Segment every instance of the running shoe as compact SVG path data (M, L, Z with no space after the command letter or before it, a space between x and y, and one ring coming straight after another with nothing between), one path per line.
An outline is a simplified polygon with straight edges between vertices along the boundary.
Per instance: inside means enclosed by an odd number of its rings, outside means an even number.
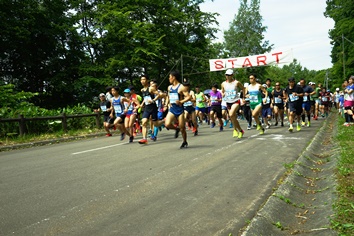
M300 131L301 130L301 126L299 125L297 125L297 131Z
M260 133L262 135L263 135L265 131L266 130L262 127L261 126Z
M234 139L236 137L238 137L238 131L236 130L233 131L233 135Z
M197 136L198 134L198 130L195 130L194 132L194 136Z
M126 134L124 133L122 133L121 136L120 141L121 139L121 141L125 139Z
M293 126L291 125L288 130L290 131L288 132L293 132Z
M302 122L301 125L302 126L304 127L305 126L305 122Z
M243 137L244 133L244 131L242 129L238 134L238 138L241 139Z
M308 121L307 126L308 127L310 127L311 123L310 125L310 121Z
M152 134L152 130L150 128L148 131L148 134L152 135L150 134Z
M189 147L188 146L188 143L187 142L183 142L181 146L180 145L180 149L185 148Z
M215 126L215 122L212 122L211 124L211 128L214 128Z
M153 135L149 138L153 141L156 141L157 139L157 137Z
M233 125L231 121L229 128L233 128Z
M113 126L113 130L116 130L116 126L114 124Z
M247 130L251 130L251 126L249 125L248 124Z
M129 141L129 143L132 143L134 139L134 136L130 136Z
M105 135L107 136L108 137L112 136L113 135L109 133Z
M148 143L147 139L141 139L140 141L139 139L139 144L147 144Z
M174 137L177 138L178 138L180 130L180 128L176 128Z
M281 123L281 127L284 127L284 123L282 121Z
M274 125L275 126L279 125L278 124L277 120Z
M223 126L220 126L219 131L222 132L223 130Z
M228 123L228 120L224 120L223 126L226 127Z
M261 130L262 126L258 124L257 124L256 128L257 126L256 130Z
M266 129L269 129L271 127L268 125L267 124Z

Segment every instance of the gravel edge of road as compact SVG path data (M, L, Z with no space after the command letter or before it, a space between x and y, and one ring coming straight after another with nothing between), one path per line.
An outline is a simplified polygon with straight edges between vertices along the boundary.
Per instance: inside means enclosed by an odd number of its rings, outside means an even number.
M274 192L265 202L251 221L246 228L240 231L239 235L245 236L262 235L291 235L295 234L318 235L338 235L335 231L330 228L330 218L334 213L332 206L335 199L336 183L334 170L336 167L337 158L339 155L339 151L333 139L335 133L337 129L336 114L332 113L326 120L323 125L309 144L294 163L284 163L290 168L290 172Z

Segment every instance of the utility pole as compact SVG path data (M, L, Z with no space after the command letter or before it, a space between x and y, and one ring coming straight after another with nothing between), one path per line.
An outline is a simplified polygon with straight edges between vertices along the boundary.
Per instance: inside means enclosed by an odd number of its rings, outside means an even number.
M342 42L343 58L343 73L344 79L343 77L344 81L346 79L345 70L345 58L344 43L344 39L348 41L349 42L354 45L354 42L353 42L345 37L344 38L344 34L342 34Z
M183 56L181 53L181 82L182 82L184 78L183 75Z
M328 89L328 69L326 72L326 76L325 80L326 84L326 92Z
M343 57L343 78L344 76L343 81L344 81L346 77L345 72L345 58L344 43L344 36L342 33L342 43Z

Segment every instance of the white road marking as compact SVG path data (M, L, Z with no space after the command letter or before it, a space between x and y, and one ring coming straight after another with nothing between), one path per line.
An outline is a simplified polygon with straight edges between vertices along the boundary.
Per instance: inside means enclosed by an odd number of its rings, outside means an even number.
M112 147L122 145L126 143L120 143L118 144L107 146L101 147L99 148L91 149L79 152L72 153L72 155L75 155L85 153L99 150L106 149Z

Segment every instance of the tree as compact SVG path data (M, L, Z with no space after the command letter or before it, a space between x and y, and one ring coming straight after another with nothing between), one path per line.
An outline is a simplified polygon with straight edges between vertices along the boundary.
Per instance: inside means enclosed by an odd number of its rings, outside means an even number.
M337 85L342 83L344 79L348 79L349 76L354 74L354 0L327 0L327 6L324 15L333 19L335 23L334 29L329 30L329 36L332 40L331 44L333 45L331 55L333 66L331 73L333 77L332 78Z
M201 12L199 6L204 1L200 0L181 0L165 1L139 0L135 1L121 0L108 1L104 0L28 0L24 1L2 0L0 4L0 17L7 20L0 25L1 36L0 41L0 76L2 84L15 84L18 91L39 92L33 99L34 103L49 108L63 107L81 102L88 102L108 85L117 85L126 86L130 84L141 85L137 79L142 72L150 73L151 77L161 80L167 88L168 83L166 79L170 70L174 67L183 55L193 58L209 58L210 44L216 29L210 27L215 21L214 14ZM184 61L183 66L184 73L189 73L208 70L207 62L192 59Z
M260 14L260 0L251 0L248 5L248 0L240 0L240 7L232 22L231 21L229 30L225 31L224 35L225 41L225 48L229 53L228 57L241 57L251 55L263 54L271 51L273 45L270 45L269 41L264 39L264 32L266 32L267 27L262 25L262 17ZM252 68L238 69L241 78L248 78L248 74L251 72L258 74L262 78L265 68L263 67L254 67Z
M60 104L66 104L74 100L71 91L72 85L72 81L77 78L78 66L83 55L78 37L70 18L66 16L67 8L66 2L61 0L45 1L36 0L18 1L5 0L0 2L0 14L2 19L8 19L0 24L0 30L2 34L0 41L0 76L3 82L7 84L11 83L16 85L15 90L21 91L22 90L35 93L40 93L35 98L34 102L41 105L47 106L54 103L54 107Z

